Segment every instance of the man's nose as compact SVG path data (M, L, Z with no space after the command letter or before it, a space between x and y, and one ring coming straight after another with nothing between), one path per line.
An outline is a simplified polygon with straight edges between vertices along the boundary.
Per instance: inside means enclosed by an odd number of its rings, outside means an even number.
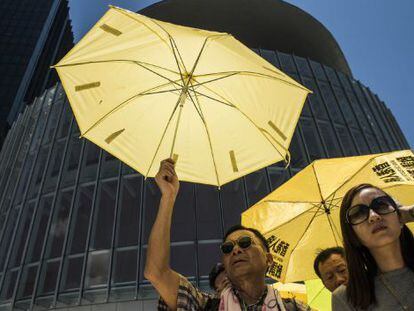
M346 285L347 281L347 277L343 275L338 274L336 275L335 286L338 287L341 285L344 284Z
M242 248L236 243L233 248L232 253L234 254L238 254L242 252Z

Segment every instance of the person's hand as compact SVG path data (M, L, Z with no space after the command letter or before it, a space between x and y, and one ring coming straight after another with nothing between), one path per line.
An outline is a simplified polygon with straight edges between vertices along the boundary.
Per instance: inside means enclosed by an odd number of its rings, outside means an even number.
M409 206L402 206L401 204L397 203L398 205L398 209L400 213L401 222L405 224L409 222L413 222L414 220L414 207L413 205Z
M178 193L179 187L179 181L174 168L175 163L171 158L161 161L159 170L155 177L155 180L162 194L162 196L175 199Z

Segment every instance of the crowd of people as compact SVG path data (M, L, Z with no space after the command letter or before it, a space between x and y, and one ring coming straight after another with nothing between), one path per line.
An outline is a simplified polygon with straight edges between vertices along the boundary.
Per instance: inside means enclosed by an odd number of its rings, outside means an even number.
M361 184L349 190L343 199L340 211L340 220L344 248L336 247L325 249L316 254L314 265L315 272L328 290L332 292L332 311L350 310L414 310L414 238L406 223L414 221L414 206L401 206L382 190L370 184ZM146 263L144 275L160 294L158 310L204 310L237 311L276 310L280 311L311 310L309 306L295 299L282 298L279 292L266 282L266 273L273 260L265 237L256 229L235 225L226 232L221 245L222 261L214 266L209 276L210 285L214 292L208 293L202 291L170 267L170 231L174 205L179 189L179 181L174 169L174 162L170 159L162 161L155 179L161 193L159 209L149 237Z

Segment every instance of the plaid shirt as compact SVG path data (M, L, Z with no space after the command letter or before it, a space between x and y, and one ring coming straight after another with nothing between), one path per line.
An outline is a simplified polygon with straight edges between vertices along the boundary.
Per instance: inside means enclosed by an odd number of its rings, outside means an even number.
M201 291L191 283L184 277L180 275L180 279L177 300L177 311L196 311L209 310L213 311L218 309L220 301L220 297L216 294L210 294ZM297 300L293 299L283 299L284 304L287 311L308 311L312 310L308 306ZM165 311L170 310L161 297L160 297L158 305L158 311ZM262 307L262 303L257 305L249 306L247 310L250 311L261 311ZM274 307L275 311L279 309L276 304Z

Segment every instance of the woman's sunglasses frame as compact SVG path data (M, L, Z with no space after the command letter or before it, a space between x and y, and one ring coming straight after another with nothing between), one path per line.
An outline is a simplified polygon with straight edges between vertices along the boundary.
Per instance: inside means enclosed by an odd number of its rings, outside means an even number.
M369 210L372 210L379 215L383 215L390 214L394 212L398 209L397 205L393 199L389 196L388 195L384 195L376 198L372 200L369 206L364 204L358 204L349 208L346 213L346 222L352 225L357 225L362 223L369 219ZM357 208L364 208L365 215L363 220L362 220L355 222L352 221L352 216L350 216L350 211L351 211ZM384 203L384 201L389 205L387 206L390 206L394 209L384 212L383 213L380 209L381 203Z

